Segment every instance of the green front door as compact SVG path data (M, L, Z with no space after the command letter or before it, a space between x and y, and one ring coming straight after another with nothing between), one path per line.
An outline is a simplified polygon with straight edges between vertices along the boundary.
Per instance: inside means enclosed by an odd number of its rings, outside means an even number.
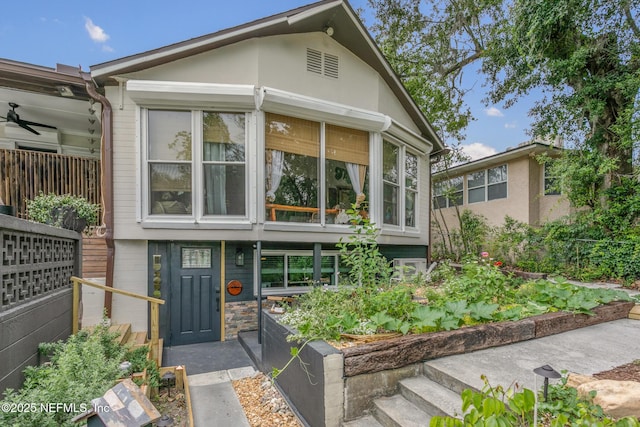
M171 345L179 345L220 340L220 249L219 244L205 244L171 243L171 288L170 315Z

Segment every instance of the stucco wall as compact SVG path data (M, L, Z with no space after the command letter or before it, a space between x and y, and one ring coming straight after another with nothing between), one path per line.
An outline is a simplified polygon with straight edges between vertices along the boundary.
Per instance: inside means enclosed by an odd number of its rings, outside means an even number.
M543 168L533 157L525 156L507 162L508 176L507 198L475 203L467 204L467 183L465 178L464 185L464 204L458 207L460 211L467 209L475 213L482 215L487 219L487 223L492 226L497 226L502 224L506 215L525 223L536 226L547 221L556 219L569 213L570 209L568 201L562 195L543 195ZM433 210L432 215L433 219L442 222L443 215L448 228L459 229L455 207L437 210Z

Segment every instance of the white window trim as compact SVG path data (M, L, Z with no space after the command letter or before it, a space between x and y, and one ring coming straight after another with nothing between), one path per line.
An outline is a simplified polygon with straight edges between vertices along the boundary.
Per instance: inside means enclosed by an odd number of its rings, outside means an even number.
M433 200L438 197L442 197L445 195L436 191L438 184L449 184L450 187L455 187L450 183L454 180L458 178L461 180L462 188L461 188L451 194L460 193L461 197L461 201L459 205L454 205L450 199L445 197L446 206L438 207L432 206L435 209L444 209L457 206L462 206L464 203L464 176L460 176L455 177L442 181L438 181L434 186L434 190L432 195L432 199L431 203L433 204Z
M466 175L465 183L466 185L466 189L467 203L470 204L481 203L485 203L508 198L508 190L509 170L507 163L485 169L481 171L472 172ZM488 171L491 169L495 169L503 166L507 167L506 168L506 180L495 183L489 184L488 179ZM496 199L489 200L489 187L490 185L494 186L503 183L507 184L505 197L496 198ZM479 172L483 172L484 176L484 184L481 186L469 187L469 175ZM484 200L480 201L475 201L473 202L469 200L469 191L472 190L478 189L483 187L484 191Z
M163 108L167 110L186 111L191 113L192 144L192 171L191 176L192 184L192 215L155 215L149 214L149 179L148 140L147 129L148 125L147 112L157 108L149 107L138 107L140 136L138 146L140 150L140 159L139 163L141 173L137 174L140 180L136 195L140 202L139 221L144 228L194 228L248 229L255 220L255 210L253 213L251 207L254 203L255 192L250 191L251 163L255 149L251 148L251 139L255 126L255 112L240 112L245 114L245 216L227 215L203 215L201 195L204 187L202 172L203 167L201 149L202 143L201 132L203 111L207 112L238 113L224 109L196 109L180 108L175 106Z
M308 256L313 256L313 250L276 250L269 249L261 251L261 256L285 256L284 271L284 279L286 285L287 277L287 266L286 257L299 255ZM262 288L262 295L283 295L300 294L308 292L313 289L313 286L298 286L286 287L280 288ZM339 265L340 255L339 251L333 250L321 250L321 256L333 256L335 260L334 263L334 272L336 283L338 283L339 277ZM258 286L261 285L261 273L258 269L257 254L257 250L254 250L253 260L254 259L253 267L254 273L254 296L258 295ZM332 285L327 287L334 289L337 285Z
M418 234L420 229L419 222L421 206L421 170L422 168L420 160L422 156L415 150L402 141L388 134L384 134L380 146L380 170L378 176L382 177L383 151L382 147L385 141L399 147L399 181L398 185L399 191L399 216L400 220L398 225L384 223L384 179L380 179L381 188L379 189L380 199L379 205L380 223L382 226L382 233L392 235L405 235ZM406 225L406 155L408 153L417 157L417 174L418 184L417 182L416 196L415 226L411 227Z
M509 169L508 164L505 163L491 168L487 168L485 176L486 186L486 196L485 198L487 202L504 199L508 199L508 189ZM506 180L494 183L489 183L489 169L494 169L498 168L504 166L505 168ZM494 186L502 183L506 184L505 187L505 196L503 197L493 199L489 201L489 186Z
M326 122L336 125L358 129L371 132L380 132L389 128L393 122L390 117L380 113L351 106L332 102L316 98L305 96L268 87L263 87L258 90L256 104L258 108L266 111L319 122Z
M140 105L151 105L186 109L191 108L225 110L229 109L240 110L252 110L256 108L256 87L252 85L240 85L167 81L139 80L127 80L126 85L127 93L131 99Z

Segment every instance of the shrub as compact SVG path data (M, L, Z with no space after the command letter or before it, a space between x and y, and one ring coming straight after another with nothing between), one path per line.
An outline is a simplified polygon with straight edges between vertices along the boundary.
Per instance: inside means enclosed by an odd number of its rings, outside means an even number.
M19 392L9 389L5 391L5 397L0 404L16 405L35 404L34 410L14 412L0 412L0 425L15 426L73 426L72 418L90 407L90 401L106 392L120 375L119 365L125 350L113 342L114 335L99 326L92 334L84 331L70 337L67 341L40 347L44 351L49 352L51 363L36 367L28 367L25 371L25 382ZM67 405L67 409L48 413L38 406L42 404L52 403Z
M46 194L41 193L32 200L27 200L27 213L30 220L37 222L59 226L60 217L52 218L52 213L56 207L59 209L66 207L73 208L79 218L86 220L87 224L93 225L97 224L100 205L89 203L85 198L69 195L57 195L52 193Z

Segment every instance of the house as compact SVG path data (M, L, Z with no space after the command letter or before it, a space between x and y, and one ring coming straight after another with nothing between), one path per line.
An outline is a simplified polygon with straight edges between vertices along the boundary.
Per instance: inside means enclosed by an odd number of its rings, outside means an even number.
M157 295L166 300L160 311L160 332L166 344L175 345L220 340L234 336L241 329L256 329L259 298L267 296L289 295L306 291L313 284L337 285L342 270L335 243L353 233L345 210L355 203L381 230L379 241L383 254L399 263L426 264L429 236L430 154L444 145L399 80L346 0L326 0L222 31L90 67L90 79L105 96L101 101L112 121L104 123L104 141L113 156L112 166L105 164L106 173L113 176L113 245L111 286L146 295ZM111 307L112 322L129 322L139 330L147 327L148 315L146 305L114 295Z
M449 229L459 228L456 210L460 212L465 209L485 217L490 226L500 226L507 215L518 221L534 226L559 218L570 213L571 209L568 199L553 188L554 177L549 174L547 165L538 161L538 156L546 155L552 159L561 155L561 149L555 145L538 142L530 142L494 155L451 167L433 174L433 187L432 200L433 204L432 219Z

